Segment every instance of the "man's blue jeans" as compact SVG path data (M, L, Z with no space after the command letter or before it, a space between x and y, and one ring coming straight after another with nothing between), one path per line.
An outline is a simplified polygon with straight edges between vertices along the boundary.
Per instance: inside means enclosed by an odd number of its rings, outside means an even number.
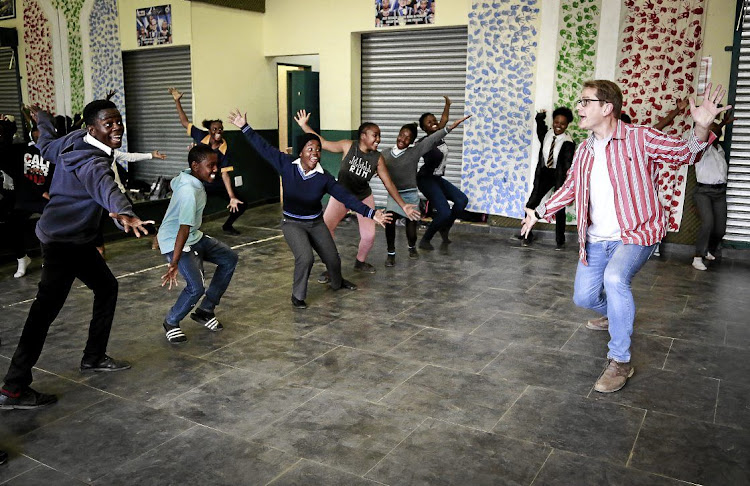
M629 362L631 358L630 349L631 338L635 316L635 305L631 289L631 280L653 253L655 246L644 246L633 244L623 244L620 240L586 243L587 265L579 261L576 275L573 299L576 305L593 310L608 318L610 336L608 357L620 363Z
M239 258L236 253L224 243L208 236L204 235L198 242L190 247L190 251L184 252L178 261L178 271L185 280L186 284L174 305L167 314L166 321L169 325L177 326L204 294L206 295L198 308L208 312L213 312L227 288L231 280ZM217 267L207 291L204 286L203 260L216 264ZM165 254L168 261L172 261L173 251Z

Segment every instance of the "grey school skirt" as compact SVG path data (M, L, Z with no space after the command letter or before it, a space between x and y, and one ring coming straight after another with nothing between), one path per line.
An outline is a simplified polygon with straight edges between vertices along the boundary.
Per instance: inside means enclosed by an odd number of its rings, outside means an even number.
M413 189L408 189L399 191L398 190L399 194L406 204L412 204L418 206L419 202L418 188ZM395 201L389 194L387 197L386 211L392 211L395 213L400 215L405 218L407 217L403 210Z

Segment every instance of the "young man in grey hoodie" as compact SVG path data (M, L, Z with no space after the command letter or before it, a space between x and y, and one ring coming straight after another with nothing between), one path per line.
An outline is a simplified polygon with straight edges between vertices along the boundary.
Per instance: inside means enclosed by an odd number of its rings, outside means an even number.
M55 396L37 392L31 388L32 370L40 355L50 326L63 306L75 278L79 279L94 292L93 314L80 368L81 372L119 371L131 368L128 363L114 360L105 354L117 301L118 283L94 245L103 210L107 210L117 225L127 233L132 230L137 238L148 232L143 226L152 222L143 222L134 214L130 203L118 189L111 169L113 149L120 147L123 131L122 117L111 101L97 100L86 105L83 114L87 127L57 139L51 115L33 106L32 112L40 131L38 146L44 158L56 164L57 169L49 190L50 199L36 227L36 234L41 244L44 261L39 289L30 310L18 345L0 391L0 409L33 409L57 402Z

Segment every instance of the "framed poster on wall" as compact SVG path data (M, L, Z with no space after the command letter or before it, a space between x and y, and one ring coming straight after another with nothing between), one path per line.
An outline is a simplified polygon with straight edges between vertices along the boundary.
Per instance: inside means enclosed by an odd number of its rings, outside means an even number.
M15 4L15 0L0 0L0 20L12 19L16 17Z
M413 25L426 24L434 24L435 8L437 0L374 0L375 8L375 27L383 27Z
M138 46L150 46L172 44L172 30L171 5L160 5L136 10L136 21Z

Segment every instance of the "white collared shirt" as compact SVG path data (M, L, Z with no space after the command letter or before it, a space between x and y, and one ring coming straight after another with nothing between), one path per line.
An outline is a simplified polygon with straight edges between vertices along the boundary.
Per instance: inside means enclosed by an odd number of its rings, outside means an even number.
M555 136L554 129L550 129L545 136L543 143L543 147L542 154L544 158L543 162L546 167L546 162L548 159L550 150L553 150L553 162L551 168L556 168L557 164L557 161L562 145L567 141L573 142L572 137L567 132L563 132L562 134ZM552 143L553 137L555 141L553 148Z
M112 156L113 149L104 144L93 137L87 133L84 137L84 141L89 144L105 152L108 156Z
M292 162L292 164L297 165L302 173L307 176L310 172L316 172L322 174L324 173L324 170L320 164L321 163L317 163L315 167L311 171L307 172L306 173L303 167L302 166L300 157Z

